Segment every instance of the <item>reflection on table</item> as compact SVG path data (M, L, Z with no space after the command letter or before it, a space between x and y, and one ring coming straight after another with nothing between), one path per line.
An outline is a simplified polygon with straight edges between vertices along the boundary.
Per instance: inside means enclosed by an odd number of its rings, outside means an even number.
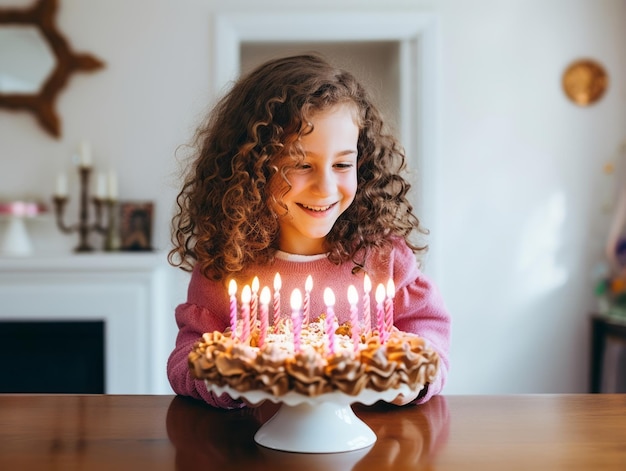
M177 397L171 401L167 416L167 426L168 436L176 448L176 459L177 469L190 469L197 467L211 469L290 469L302 471L313 470L370 470L422 469L436 450L444 443L448 432L449 416L445 397L435 397L426 405L399 407L382 403L369 407L355 406L356 413L370 426L377 436L377 442L371 447L351 452L326 454L311 454L289 453L272 450L256 445L254 441L254 435L259 427L273 415L279 406L268 402L257 408L234 411L221 411L189 398Z

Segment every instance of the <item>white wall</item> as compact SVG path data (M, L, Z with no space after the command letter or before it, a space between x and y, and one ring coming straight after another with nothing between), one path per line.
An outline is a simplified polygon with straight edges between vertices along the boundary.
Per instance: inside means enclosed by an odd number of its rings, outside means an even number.
M440 284L454 319L451 371L447 393L581 392L586 390L588 343L587 314L593 306L591 271L600 256L608 218L602 211L608 178L601 172L603 164L616 157L626 131L625 58L621 50L626 40L626 0L465 0L397 1L319 0L314 7L333 11L351 9L423 9L439 16L440 92L437 120L439 132L438 231L430 241L441 262ZM120 198L156 201L156 246L167 250L169 217L177 188L175 155L177 147L187 142L212 99L211 66L212 13L222 8L250 10L259 4L252 0L209 1L205 0L61 0L57 22L76 51L87 51L106 61L106 68L93 74L75 73L56 103L63 123L63 137L56 141L43 132L29 113L0 110L0 198L49 197L54 190L55 173L70 166L70 156L80 140L87 137L92 143L95 163L101 169L115 168L119 173ZM590 108L579 108L567 101L560 87L561 74L570 61L589 56L603 63L611 76L610 88L602 101ZM59 234L51 219L29 223L37 252L70 251L77 239ZM310 3L275 0L264 2L264 9L308 10ZM22 0L0 0L0 6L26 3Z

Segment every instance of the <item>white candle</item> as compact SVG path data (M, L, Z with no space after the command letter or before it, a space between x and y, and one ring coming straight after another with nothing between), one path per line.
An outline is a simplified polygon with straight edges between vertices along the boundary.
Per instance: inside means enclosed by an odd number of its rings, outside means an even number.
M66 197L68 193L68 188L67 177L65 173L59 173L57 177L56 184L56 196L61 197Z
M360 332L357 306L358 300L358 293L354 285L349 285L348 290L348 299L350 306L350 317L352 337L354 352L358 351L358 347L360 342L360 338L359 336Z
M117 176L115 172L111 170L109 173L108 178L108 195L111 200L116 200L118 196L118 189Z
M90 144L87 140L83 140L80 144L80 158L79 162L81 167L91 167L92 163L92 159L91 148Z
M104 199L106 196L106 175L103 173L98 173L97 177L96 196L99 199Z

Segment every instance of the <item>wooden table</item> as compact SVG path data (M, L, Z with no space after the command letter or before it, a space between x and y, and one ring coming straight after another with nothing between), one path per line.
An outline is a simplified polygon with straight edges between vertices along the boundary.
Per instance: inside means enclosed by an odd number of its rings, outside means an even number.
M254 432L277 410L274 404L266 403L259 408L236 411L215 410L193 399L170 396L60 395L0 395L0 470L151 470L294 470L298 471L315 470L505 470L626 470L626 395L607 395L440 396L421 406L396 407L380 403L367 408L356 406L357 415L370 425L379 438L373 447L361 451L326 455L284 453L266 449L253 443Z

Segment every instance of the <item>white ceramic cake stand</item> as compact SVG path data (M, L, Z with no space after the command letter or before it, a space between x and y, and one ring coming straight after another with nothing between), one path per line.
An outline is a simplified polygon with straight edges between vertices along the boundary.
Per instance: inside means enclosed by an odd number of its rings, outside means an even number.
M390 402L400 394L409 395L412 390L406 385L380 392L367 389L355 396L337 392L326 393L315 397L306 396L295 392L289 392L281 396L277 396L260 391L252 391L240 392L227 386L218 386L207 382L207 388L219 396L225 392L234 399L242 398L252 405L267 400L282 404L277 413L258 430L254 438L256 443L265 447L276 450L303 453L332 453L352 451L368 447L374 444L377 437L370 427L355 415L350 405L355 402L370 405L380 400Z

